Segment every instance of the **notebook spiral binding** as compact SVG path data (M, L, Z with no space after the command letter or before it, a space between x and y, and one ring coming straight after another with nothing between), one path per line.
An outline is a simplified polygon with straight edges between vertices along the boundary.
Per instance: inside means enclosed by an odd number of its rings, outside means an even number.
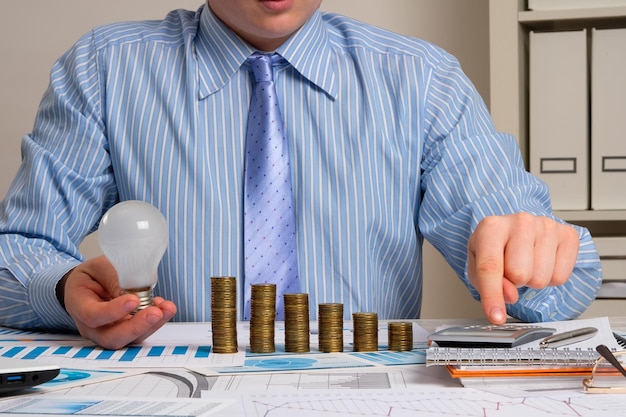
M592 348L580 348L570 349L566 348L550 349L516 348L454 348L432 347L427 350L426 365L522 365L539 366L592 365L600 355Z

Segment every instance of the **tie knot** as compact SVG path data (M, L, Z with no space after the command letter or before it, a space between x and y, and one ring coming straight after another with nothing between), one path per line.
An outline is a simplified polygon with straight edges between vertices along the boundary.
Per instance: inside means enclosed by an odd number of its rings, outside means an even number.
M275 53L271 54L254 53L247 58L250 69L253 73L256 82L273 81L273 68L282 66L286 64L286 61L279 55Z

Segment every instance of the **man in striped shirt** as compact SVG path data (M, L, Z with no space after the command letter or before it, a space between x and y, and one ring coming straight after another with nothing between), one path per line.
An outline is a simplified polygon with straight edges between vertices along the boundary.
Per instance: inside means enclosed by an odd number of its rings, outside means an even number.
M52 67L50 86L42 100L33 131L22 140L23 163L0 209L0 324L14 327L73 330L109 349L143 340L170 319L189 321L210 320L210 276L227 275L243 277L242 235L243 151L252 80L243 62L255 51L276 51L290 64L274 74L291 157L301 291L309 294L313 319L318 302L342 302L347 316L356 311L376 311L383 318L419 318L422 293L422 240L426 238L440 251L482 306L491 323L503 323L507 313L526 321L547 321L577 317L593 300L600 283L600 263L588 231L553 218L547 187L525 170L515 138L495 131L484 103L453 57L431 44L318 10L321 0L209 0L196 12L175 10L161 21L121 23L100 27L85 35ZM156 305L131 316L139 301L132 295L120 295L114 269L104 257L84 260L77 247L85 236L96 229L102 214L117 202L134 199L148 201L169 219L170 243L159 269Z

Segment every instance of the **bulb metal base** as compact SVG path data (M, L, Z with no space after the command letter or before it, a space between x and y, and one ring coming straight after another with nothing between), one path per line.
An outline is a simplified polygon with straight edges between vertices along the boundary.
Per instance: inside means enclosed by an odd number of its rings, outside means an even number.
M123 289L123 294L132 294L136 295L139 299L140 303L138 307L131 313L133 315L139 311L144 309L150 306L154 305L153 287L142 287L144 288L130 289Z

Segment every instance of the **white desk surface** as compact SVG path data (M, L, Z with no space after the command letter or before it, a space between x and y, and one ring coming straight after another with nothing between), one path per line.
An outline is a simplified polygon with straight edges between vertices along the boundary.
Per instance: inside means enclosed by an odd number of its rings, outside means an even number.
M24 408L33 415L72 415L89 412L90 407L97 407L99 415L133 416L137 415L190 416L220 415L253 417L312 416L319 417L334 416L458 416L497 417L574 415L579 416L626 416L626 395L586 395L580 388L555 391L523 391L494 387L488 389L464 388L458 381L451 378L444 366L412 366L393 366L325 371L321 370L247 375L201 375L190 369L134 369L135 374L106 382L99 382L74 388L23 395L0 400L0 415L17 415L24 412ZM455 320L426 319L413 321L429 333L444 324L475 324L485 322L480 320ZM626 331L626 317L610 317L612 329ZM16 407L13 411L7 411L9 403Z

